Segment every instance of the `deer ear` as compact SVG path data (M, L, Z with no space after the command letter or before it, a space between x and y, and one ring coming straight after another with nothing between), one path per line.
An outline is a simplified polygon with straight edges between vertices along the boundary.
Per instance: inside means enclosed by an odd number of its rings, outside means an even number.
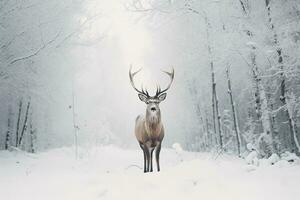
M165 93L163 93L158 96L158 100L161 101L165 100L167 94Z
M139 99L144 102L148 101L147 100L147 96L143 94L138 94Z

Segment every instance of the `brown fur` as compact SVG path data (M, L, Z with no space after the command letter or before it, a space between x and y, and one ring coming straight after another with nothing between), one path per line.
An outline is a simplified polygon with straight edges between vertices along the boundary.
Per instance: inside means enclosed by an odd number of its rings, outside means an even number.
M136 121L135 128L135 135L138 142L144 144L148 141L153 140L161 142L163 140L164 134L164 130L163 126L161 122L157 123L150 123L146 121L144 116L138 116Z
M159 155L161 147L161 144L164 137L164 128L161 119L160 109L159 109L158 105L153 104L151 105L151 104L147 106L146 117L142 116L141 115L137 117L135 127L135 135L144 153L144 172L153 171L152 156L154 149L155 149L157 168L158 172L160 170L159 161ZM151 111L150 110L151 106L156 106L157 111L155 115L151 115Z

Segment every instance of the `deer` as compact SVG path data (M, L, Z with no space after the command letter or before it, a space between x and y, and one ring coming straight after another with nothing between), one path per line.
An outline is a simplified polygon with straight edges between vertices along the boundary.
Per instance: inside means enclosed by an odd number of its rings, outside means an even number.
M141 89L137 89L134 82L134 76L143 69L141 68L132 74L132 66L130 66L129 73L130 82L133 88L138 94L139 99L147 105L146 112L145 116L141 115L138 115L135 121L135 136L143 152L144 158L144 173L149 172L153 172L153 164L152 160L154 149L158 173L160 170L159 156L160 156L161 147L164 136L164 128L163 124L161 120L161 112L159 106L160 103L165 100L167 95L166 91L169 90L174 79L174 67L171 72L162 71L169 76L170 82L165 89L161 90L160 86L157 86L156 93L154 96L150 96L146 88L144 91L143 86Z

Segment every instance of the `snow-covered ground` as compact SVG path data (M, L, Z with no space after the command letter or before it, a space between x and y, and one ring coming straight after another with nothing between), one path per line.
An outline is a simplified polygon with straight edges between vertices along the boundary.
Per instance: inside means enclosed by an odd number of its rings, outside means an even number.
M63 148L51 150L47 152L35 154L30 154L16 151L12 152L0 151L0 199L11 200L83 200L106 199L114 200L123 199L133 200L160 199L184 200L201 199L206 200L215 199L230 200L259 199L286 200L300 198L300 165L281 162L271 166L251 167L247 166L243 160L227 156L220 156L215 160L210 154L183 152L179 155L175 150L167 149L162 149L161 156L161 172L157 172L144 174L140 168L142 164L142 152L138 150L127 150L112 146L106 146L88 149L81 149L78 160L74 159L74 152L72 148Z

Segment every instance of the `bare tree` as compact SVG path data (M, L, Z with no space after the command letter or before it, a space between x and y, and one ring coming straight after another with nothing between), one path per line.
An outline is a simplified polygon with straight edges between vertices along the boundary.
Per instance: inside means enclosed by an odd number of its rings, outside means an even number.
M245 0L239 0L239 3L240 3L241 7L242 8L243 12L245 15L247 14L247 4L244 2ZM246 1L248 1L246 0Z
M17 121L16 136L16 141L15 146L18 147L19 139L19 130L20 122L22 107L22 98L19 102L18 118Z
M27 124L29 112L31 100L29 100L27 104L26 110L25 117L24 121L23 126L20 137L18 144L19 147L21 145L24 134L27 128Z
M252 72L254 85L255 105L255 109L257 117L257 122L258 132L261 133L258 138L258 145L263 147L261 148L265 149L260 153L263 153L265 157L266 156L270 156L274 152L273 145L274 147L273 140L273 132L271 122L271 115L269 109L269 105L264 87L262 83L261 76L258 74L260 73L256 62L256 57L255 50L256 52L256 47L254 44L250 44L251 51L250 56L251 56Z
M220 121L220 117L218 107L218 101L216 93L216 85L215 78L214 63L212 57L212 47L211 47L209 34L211 26L207 17L206 13L204 13L204 17L206 26L207 47L208 52L210 59L211 74L212 86L212 113L213 123L214 133L214 137L217 137L216 119L218 123L218 141L220 149L222 149L222 139Z
M9 105L8 110L8 115L7 128L5 143L5 150L7 150L10 145L11 135L11 120L12 114L11 105Z
M204 113L205 111L205 120L206 128L207 134L206 132L207 136L207 140L208 144L207 145L208 147L212 147L213 143L213 137L211 133L210 132L210 128L208 116L208 112L206 108L205 107Z
M218 130L219 142L219 146L221 150L223 147L222 131L221 122L221 115L219 109L219 103L216 90L216 83L215 86L214 92L213 96L214 94L216 112L218 125Z
M241 140L240 133L237 121L236 111L235 107L235 103L233 99L233 97L231 85L231 81L229 71L229 66L227 66L226 71L228 86L228 92L230 99L231 106L232 110L232 115L234 124L234 128L236 136L237 148L239 157L241 154Z
M33 126L33 114L31 111L30 118L30 147L29 151L32 153L35 153L36 152L35 145L36 134L36 130Z
M217 133L216 124L216 115L215 100L214 92L215 90L215 78L213 70L213 64L211 61L211 69L212 73L211 71L212 83L212 116L213 126L214 134L213 138L216 138Z
M288 121L290 132L290 150L295 153L297 147L298 154L299 152L300 154L300 149L299 145L297 145L298 142L296 136L296 126L293 118L291 117L292 115L287 107L287 97L286 80L285 69L283 59L283 53L279 43L278 36L276 32L275 27L272 16L271 9L271 0L265 0L265 4L267 12L269 27L273 34L273 40L272 40L276 49L278 59L277 61L278 65L278 69L280 76L279 80L280 84L280 94L279 98L281 102L284 109L285 114Z

